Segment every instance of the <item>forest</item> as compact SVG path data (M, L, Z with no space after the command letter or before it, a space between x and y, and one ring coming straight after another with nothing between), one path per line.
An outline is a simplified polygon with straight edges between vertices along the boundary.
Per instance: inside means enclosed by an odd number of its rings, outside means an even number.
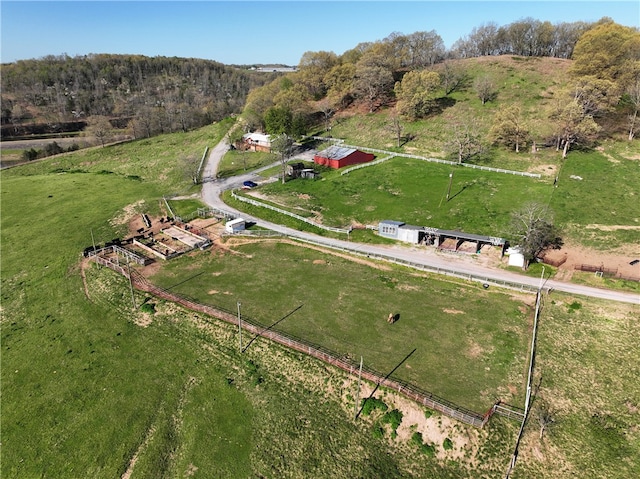
M636 29L619 25L606 17L592 24L578 23L553 25L529 19L500 28L490 24L477 28L447 51L437 32L418 32L408 35L394 33L380 41L360 45L339 55L327 51L305 52L297 70L250 92L244 112L245 128L263 130L270 134L296 137L312 129L328 131L335 119L349 111L354 115L386 111L390 118L388 129L395 132L399 148L405 127L411 122L436 117L455 104L458 92L473 92L480 105L491 104L498 107L496 114L473 107L466 117L453 119L447 126L449 141L443 147L445 155L460 162L468 161L481 153L487 144L502 145L517 152L535 142L549 146L554 145L565 157L571 148L591 147L597 139L625 136L629 141L634 139L640 102L640 32ZM544 57L553 57L568 66L568 75L537 101L525 106L517 98L503 102L497 98L502 86L494 75L469 68L471 58L495 58L499 57L522 61ZM492 116L492 124L487 128L478 128L478 122ZM536 118L537 126L528 120Z
M178 131L186 131L206 125L241 111L249 91L273 79L274 74L252 71L247 68L228 66L212 61L188 58L150 57L131 55L98 54L73 57L65 55L18 61L14 63L2 65L2 138L75 130L107 119L114 128L127 128L131 137L138 138Z
M78 125L104 145L117 129L133 139L196 128L242 112L243 124L234 134L257 130L274 135L285 134L293 138L331 128L332 121L343 113L373 113L383 109L391 111L390 130L395 131L399 146L405 123L435 116L454 103L457 90L474 91L482 105L495 101L500 87L491 75L474 73L465 68L464 58L507 56L527 58L551 57L570 61L569 80L555 95L545 114L543 129L527 124L528 112L517 104L502 104L481 139L473 118L449 124L450 140L444 147L446 155L462 162L479 155L487 142L518 150L535 142L556 146L564 156L573 148L592 145L595 139L624 133L629 140L634 139L640 102L640 31L603 18L594 23L578 22L553 24L528 18L503 26L490 23L479 26L447 50L436 30L404 34L396 32L381 40L362 43L339 55L330 51L304 52L294 73L258 72L247 67L229 66L207 60L126 55L51 56L2 65L2 138L10 138L78 129Z

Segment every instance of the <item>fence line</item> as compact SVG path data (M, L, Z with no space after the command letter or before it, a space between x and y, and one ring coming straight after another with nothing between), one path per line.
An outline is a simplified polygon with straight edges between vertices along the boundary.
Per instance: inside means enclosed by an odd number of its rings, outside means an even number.
M379 385L393 390L414 401L464 423L480 428L484 426L495 410L495 406L491 407L486 413L482 414L469 410L436 395L401 380L392 379L368 367L362 367L362 377ZM352 375L359 370L358 364L323 347L310 342L272 329L268 330L251 318L241 315L242 325L245 330L256 335L273 341L289 348L308 355L334 366ZM157 297L179 304L188 309L206 314L234 325L238 324L236 314L223 308L205 305L185 296L174 293L158 287L150 283L136 271L132 271L130 276L123 268L100 257L95 255L96 261L131 279L132 284L138 289L150 293Z
M345 144L343 140L332 138L313 136L311 138L316 140L329 141L339 143L341 147L359 149L359 150L388 155L416 159L424 161L450 165L453 166L461 166L467 168L477 169L485 171L535 178L541 178L541 174L517 171L478 165L462 163L434 158L426 157L404 153L359 146Z
M199 181L201 177L201 173L203 166L209 148L210 147L206 146L199 165L198 169L196 173L196 180Z
M174 213L169 204L166 196L161 197L163 198L165 205L171 216L171 217L175 219L176 217Z
M234 199L256 206L266 208L294 218L321 229L338 233L350 234L351 229L335 228L316 223L308 219L301 216L262 202L236 194L232 189L231 194Z
M358 249L341 246L337 246L309 239L292 237L298 241L316 245L361 256L366 256L367 258L380 260L406 266L411 268L443 275L456 277L472 281L491 284L515 290L532 292L537 291L538 287L517 282L491 278L486 277L469 273L461 273L451 269L427 265L397 258L387 255L376 253L364 252Z
M380 159L365 163L359 164L344 170L340 173L341 175L342 176L351 172L352 171L367 167L373 166L388 160L394 157L395 156L388 156Z

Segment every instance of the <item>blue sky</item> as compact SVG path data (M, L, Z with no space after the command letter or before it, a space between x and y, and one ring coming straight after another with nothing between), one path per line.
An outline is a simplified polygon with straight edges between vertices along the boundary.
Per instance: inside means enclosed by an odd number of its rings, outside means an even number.
M442 38L447 48L474 28L488 22L505 25L527 17L552 22L595 21L606 15L622 25L640 27L640 1L585 0L581 1L546 0L534 2L512 0L508 1L437 1L433 0L395 1L268 1L117 1L10 1L0 0L0 59L3 63L65 53L71 56L93 53L133 54L203 58L230 64L278 63L297 65L304 52L325 50L340 54L361 42L381 40L393 32L409 33L435 30Z

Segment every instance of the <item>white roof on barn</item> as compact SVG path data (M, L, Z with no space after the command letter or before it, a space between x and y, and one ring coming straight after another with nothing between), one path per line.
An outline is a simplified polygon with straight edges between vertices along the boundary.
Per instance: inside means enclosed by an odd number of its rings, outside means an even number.
M250 141L254 143L265 144L270 144L270 136L265 134L254 132L252 133L248 133L246 134L242 137L245 142Z
M329 159L339 160L344 158L357 151L355 148L349 148L333 145L318 153L318 156Z

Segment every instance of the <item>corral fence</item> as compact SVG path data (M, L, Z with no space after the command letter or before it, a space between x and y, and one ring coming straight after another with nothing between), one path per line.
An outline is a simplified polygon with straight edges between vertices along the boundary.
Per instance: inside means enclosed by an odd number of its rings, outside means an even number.
M364 378L379 385L395 391L404 396L422 405L462 422L479 428L483 427L494 413L499 413L495 404L482 414L466 409L436 395L403 381L390 378L371 368L363 367L361 373ZM244 330L320 360L336 367L354 376L358 374L360 370L359 365L347 358L314 343L265 327L254 320L244 315L240 315L241 324ZM179 304L188 309L202 313L234 325L238 325L238 318L235 313L220 307L205 305L185 296L177 294L151 284L139 272L132 271L130 276L125 269L98 256L95 256L97 262L108 267L130 279L135 288L149 293L157 297Z
M574 269L587 272L592 272L599 276L604 276L630 281L640 282L640 277L634 277L626 276L620 273L617 268L606 268L602 265L599 266L586 264L578 264L580 265L575 265Z
M211 216L216 217L220 219L229 220L235 219L239 216L236 213L212 207L207 208L198 208L196 213L198 217L202 218L206 218Z
M347 229L331 227L314 222L309 219L282 209L275 206L236 194L232 189L231 194L233 198L239 201L250 204L254 206L265 208L291 217L321 229L338 233L346 234L350 234L352 230L351 229Z
M127 258L131 261L144 266L150 263L150 259L117 245L111 245L99 249L91 250L87 250L86 257L96 257L96 261L100 262L98 258L102 261L111 262L114 264L119 266L119 260L118 256L111 258L106 258L105 255L112 254L121 255Z
M542 262L549 265L556 267L558 267L562 265L566 262L568 258L568 257L567 253L561 258L557 259L553 259L545 257L542 258Z
M617 274L618 270L616 269L606 268L602 265L598 266L586 264L577 264L574 269L587 272L591 272L598 273L603 275L614 276Z
M342 147L358 149L364 151L385 155L416 159L429 162L444 164L493 172L520 176L534 178L541 178L541 174L517 171L472 164L462 163L446 160L421 156L366 147L345 144L343 139L330 138L315 136L311 136L312 139L324 141L330 141L338 144Z

